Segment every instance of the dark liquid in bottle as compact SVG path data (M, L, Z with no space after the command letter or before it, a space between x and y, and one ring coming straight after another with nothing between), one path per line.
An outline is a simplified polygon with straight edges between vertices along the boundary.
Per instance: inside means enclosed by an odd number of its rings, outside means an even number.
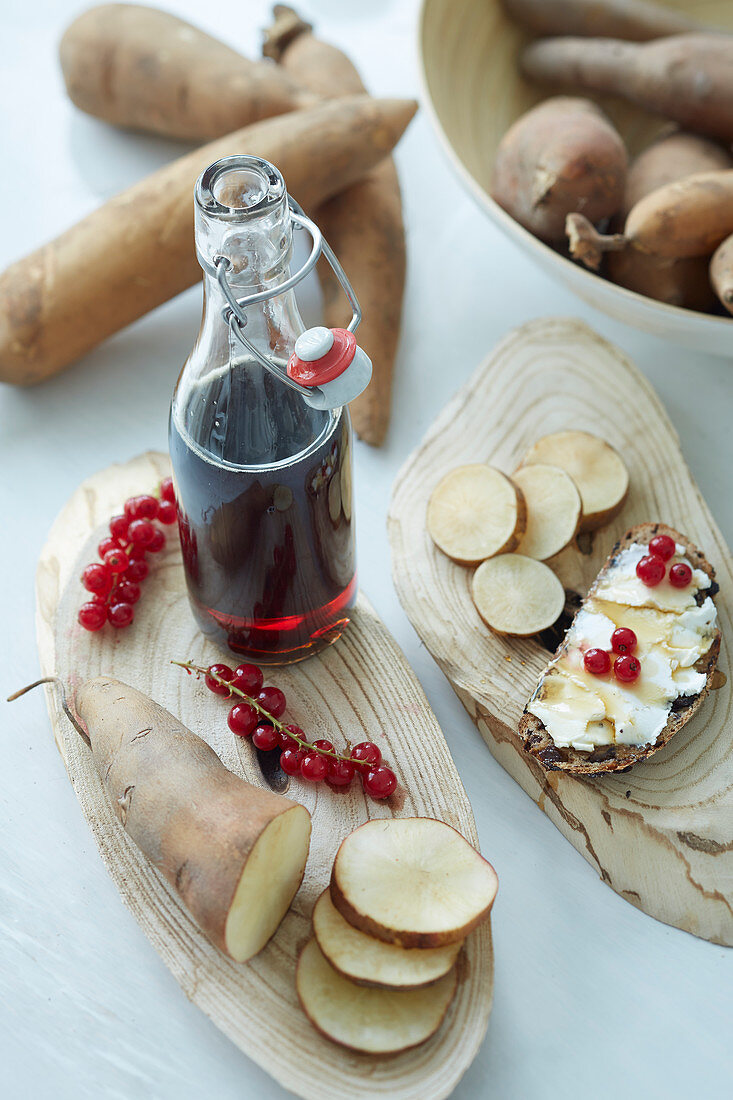
M247 408L236 400L230 377L218 381L186 412L185 421L197 442L172 414L170 429L170 446L179 511L179 525L185 572L193 610L201 629L218 642L260 664L277 664L303 659L336 640L347 625L356 594L354 542L351 512L351 428L347 411L313 414L313 441L293 457L288 457L287 417L304 415L300 397L295 408L285 400L269 405L284 420L269 437L278 441L267 462L250 466L252 446L226 430L227 416L236 416L238 424L246 423ZM265 389L279 384L264 378Z

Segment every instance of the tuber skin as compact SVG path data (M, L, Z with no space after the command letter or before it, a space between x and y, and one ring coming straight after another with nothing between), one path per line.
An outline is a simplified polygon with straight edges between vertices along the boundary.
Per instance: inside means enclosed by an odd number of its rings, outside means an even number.
M637 202L626 219L624 235L634 248L654 255L676 259L699 256L709 256L733 230L733 170L697 174L659 188Z
M641 44L629 43L613 39L568 37L545 39L529 45L521 55L521 70L530 80L574 90L616 95L650 112L667 117L687 129L729 142L733 141L733 37L713 34L686 34Z
M708 311L714 306L715 298L707 273L708 261L706 257L671 259L643 253L635 249L608 253L607 274L613 282L651 298L672 305L699 311ZM682 131L673 131L660 137L638 155L630 166L627 179L623 210L612 226L616 230L622 228L624 220L636 203L658 188L696 173L733 168L733 157L727 148L707 138Z
M535 35L542 36L570 35L584 37L607 37L633 41L646 41L662 37L691 31L700 25L682 14L655 3L649 3L644 0L501 0L502 6L510 18Z
M639 200L659 188L688 176L706 172L722 171L733 167L733 156L728 148L706 137L680 130L672 130L659 136L632 161L628 171L621 215L624 219Z
M497 152L491 189L492 198L518 222L540 239L553 244L564 242L566 219L571 212L581 211L593 222L613 215L622 205L627 163L627 155L623 142L599 107L587 100L567 97L555 97L540 104L521 117L503 137Z
M245 150L277 163L293 196L308 210L352 184L388 155L414 114L417 105L411 100L375 100L363 95L322 104L252 125L187 154L114 198L48 244L0 273L0 381L30 386L58 372L116 332L199 280L201 273L194 251L192 196L196 179L213 160Z
M302 841L300 876L268 937L274 933L302 880L310 835L310 816L306 808L282 796L253 786L229 771L207 743L180 723L173 715L132 687L111 678L98 677L83 684L76 695L76 709L89 734L95 766L122 827L178 895L214 946L243 962L240 952L232 955L232 934L227 935L227 922L242 874L257 842L279 816L290 813ZM248 898L251 906L265 904L266 896Z
M260 120L315 104L316 96L297 87L287 73L264 61L251 61L204 32L166 12L135 4L102 4L82 13L67 29L60 43L60 62L68 94L78 108L109 123L186 140L208 141Z
M365 316L358 330L358 341L372 360L373 372L369 386L350 406L354 427L359 437L375 447L383 443L389 426L393 373L399 340L406 267L406 253L399 181L394 161L388 157L368 175L318 208L314 216L353 285ZM293 10L281 4L274 7L275 22L266 33L265 53L276 60L301 86L322 97L364 93L365 88L356 69L342 51L316 38ZM318 272L323 292L324 322L329 327L346 327L352 315L344 294L328 263L322 262Z
M719 300L728 312L733 314L733 234L724 240L715 252L710 263L709 272L711 283Z

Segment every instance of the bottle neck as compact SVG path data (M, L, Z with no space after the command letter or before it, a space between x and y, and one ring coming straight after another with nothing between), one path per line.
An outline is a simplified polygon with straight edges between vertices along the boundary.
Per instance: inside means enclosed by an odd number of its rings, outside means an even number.
M294 349L296 338L305 330L292 289L278 295L277 288L289 277L293 230L282 179L270 165L274 178L252 174L249 164L257 158L236 157L212 166L197 184L196 221L196 245L204 270L204 299L201 329L178 382L172 406L172 426L189 442L215 461L247 467L280 463L306 450L322 437L333 417L328 413L310 408L299 394L271 375L241 342L225 319L229 308L216 278L210 273L222 255L227 261L226 278L237 299L265 290L273 292L265 301L245 307L247 339L262 355L284 366Z

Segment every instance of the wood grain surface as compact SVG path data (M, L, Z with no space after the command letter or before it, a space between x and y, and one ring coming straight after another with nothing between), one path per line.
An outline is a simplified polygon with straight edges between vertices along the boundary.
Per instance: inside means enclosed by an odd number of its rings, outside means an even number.
M456 691L494 755L615 892L654 917L716 943L733 945L733 718L731 701L730 654L733 571L730 552L687 468L674 431L651 387L624 355L579 321L543 318L511 332L448 405L403 468L395 484L389 519L394 577L400 599L412 623ZM435 548L424 526L427 501L436 482L451 468L467 462L488 462L511 474L531 444L543 434L567 428L584 429L602 436L619 449L629 466L632 487L622 513L590 541L567 549L550 561L566 588L584 595L616 539L631 525L649 520L666 522L683 532L704 551L717 571L719 620L723 638L716 687L693 720L651 759L622 774L588 780L546 771L523 750L517 733L518 721L549 655L537 640L501 638L482 624L470 597L471 570L457 566Z
M428 1043L404 1054L379 1059L347 1051L317 1035L300 1010L295 991L294 968L298 951L309 937L312 906L329 879L333 859L341 839L370 817L425 815L441 818L478 844L472 811L439 727L408 664L366 599L360 596L351 626L337 645L298 666L274 671L272 678L288 695L288 715L315 737L329 737L337 746L365 739L376 741L402 784L388 804L366 800L357 785L347 794L292 779L288 795L305 804L313 816L313 836L305 880L289 914L265 950L248 964L236 964L213 947L195 925L175 895L120 827L93 765L90 753L61 711L55 691L48 689L48 707L60 752L103 859L123 899L188 997L238 1046L285 1087L301 1097L325 1100L379 1096L433 1100L448 1096L473 1059L486 1031L493 993L493 956L489 923L470 936L459 960L459 990L441 1029ZM230 735L226 723L227 703L168 662L188 658L205 665L226 656L199 634L189 610L177 540L173 534L147 579L132 627L89 634L76 625L76 613L84 595L77 576L85 563L94 559L107 521L129 495L149 491L169 471L165 455L149 454L96 474L76 491L54 524L39 564L37 580L37 633L43 674L58 674L71 688L102 672L133 684L170 710L211 744L228 768L253 783L262 782L252 748Z

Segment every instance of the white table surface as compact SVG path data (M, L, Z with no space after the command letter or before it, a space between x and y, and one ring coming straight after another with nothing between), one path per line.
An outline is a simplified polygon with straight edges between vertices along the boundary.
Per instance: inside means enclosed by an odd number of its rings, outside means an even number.
M405 200L410 266L391 433L386 447L356 449L361 584L412 662L439 719L474 807L483 850L497 868L501 884L494 915L497 993L484 1047L454 1093L461 1100L524 1100L731 1095L731 953L650 919L614 894L494 760L402 612L392 585L385 519L393 476L451 394L510 326L544 314L580 315L629 352L656 388L680 436L689 466L729 542L733 533L733 363L698 355L607 320L542 274L478 212L450 171L425 114L415 120L398 150ZM2 710L3 779L0 794L0 1092L8 1100L115 1098L281 1098L286 1092L235 1048L185 997L122 903L104 869L52 740L43 697L38 693ZM50 523L80 481L100 468L150 448L165 449L167 407L176 376L199 325L199 291L195 288L111 340L61 377L29 391L0 386L0 478L3 597L1 696L36 677L38 665L34 634L34 568ZM74 0L0 5L0 150L0 266L19 257L175 154L172 143L120 133L77 113L65 97L55 54L61 31L82 6ZM417 94L416 0L313 0L303 6L325 36L349 49L376 94ZM255 55L269 6L261 0L225 0L212 6L177 0L169 6L222 37L246 52Z

